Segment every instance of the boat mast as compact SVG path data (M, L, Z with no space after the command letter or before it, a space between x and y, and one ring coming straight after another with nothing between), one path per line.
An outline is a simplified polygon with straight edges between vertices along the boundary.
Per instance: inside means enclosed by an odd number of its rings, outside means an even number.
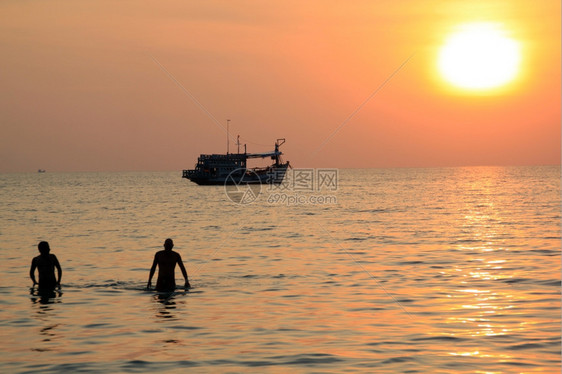
M229 153L229 127L230 119L227 119L227 156Z
M279 138L281 139L277 139L275 143L275 165L278 166L279 166L280 163L279 162L280 155L279 148L281 145L285 143L285 138Z

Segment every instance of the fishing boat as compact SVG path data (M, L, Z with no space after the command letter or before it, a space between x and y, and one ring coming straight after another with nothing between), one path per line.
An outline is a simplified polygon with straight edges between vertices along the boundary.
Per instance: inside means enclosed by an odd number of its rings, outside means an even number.
M284 162L281 157L283 153L278 148L285 143L285 139L276 139L274 151L262 153L246 153L246 145L244 145L244 153L240 153L239 148L237 153L229 153L227 148L227 154L201 154L198 159L195 169L187 170L183 170L182 176L199 185L229 185L252 184L280 184L283 180L288 167L290 166L289 161ZM248 167L248 159L264 159L269 157L273 161L271 165L264 167Z

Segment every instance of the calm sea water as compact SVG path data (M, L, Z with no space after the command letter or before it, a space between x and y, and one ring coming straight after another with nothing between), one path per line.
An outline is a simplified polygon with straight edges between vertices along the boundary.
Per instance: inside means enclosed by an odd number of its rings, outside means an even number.
M473 168L338 170L336 189L297 190L298 184L283 190L263 191L252 204L233 204L223 187L200 187L180 178L180 173L62 173L0 174L0 269L1 372L244 372L501 373L560 373L560 299L560 167L477 167ZM153 255L168 237L173 238L189 273L192 289L165 296L144 290ZM29 266L39 240L49 241L64 270L61 294L43 300L30 292Z

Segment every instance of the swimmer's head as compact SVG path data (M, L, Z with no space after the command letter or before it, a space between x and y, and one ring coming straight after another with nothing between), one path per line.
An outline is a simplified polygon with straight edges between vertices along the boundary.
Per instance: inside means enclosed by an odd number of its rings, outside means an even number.
M38 249L41 254L44 255L48 255L50 251L50 247L48 242L45 241L41 241L38 245Z
M172 239L169 238L165 240L164 244L164 248L167 250L171 250L173 248L174 244L172 240Z

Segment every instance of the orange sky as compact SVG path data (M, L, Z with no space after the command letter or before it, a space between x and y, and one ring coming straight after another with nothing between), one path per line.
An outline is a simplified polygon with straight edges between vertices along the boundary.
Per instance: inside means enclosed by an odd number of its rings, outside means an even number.
M209 115L225 126L228 117L233 135L241 134L251 152L270 150L276 138L285 137L284 156L296 167L406 167L476 165L536 165L560 163L561 114L560 1L495 0L477 1L334 1L143 1L5 0L0 3L0 172L47 170L52 171L175 170L193 167L199 154L226 151L225 132ZM499 91L476 94L457 90L442 81L436 70L437 54L445 39L459 24L477 21L500 23L521 45L524 54L518 79ZM345 122L387 78L392 77L349 121ZM163 66L208 112L207 114L162 68Z

